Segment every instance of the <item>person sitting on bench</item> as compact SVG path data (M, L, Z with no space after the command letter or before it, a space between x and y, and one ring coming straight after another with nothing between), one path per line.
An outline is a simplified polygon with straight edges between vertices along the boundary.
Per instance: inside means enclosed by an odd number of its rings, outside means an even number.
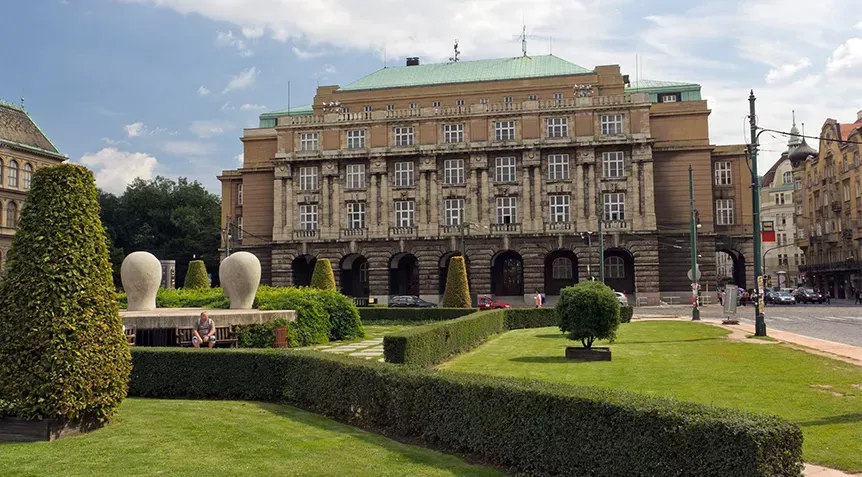
M196 322L192 331L192 343L195 348L199 348L203 342L207 343L209 348L213 348L216 343L216 328L213 320L209 318L207 312L202 312L200 315L200 320Z

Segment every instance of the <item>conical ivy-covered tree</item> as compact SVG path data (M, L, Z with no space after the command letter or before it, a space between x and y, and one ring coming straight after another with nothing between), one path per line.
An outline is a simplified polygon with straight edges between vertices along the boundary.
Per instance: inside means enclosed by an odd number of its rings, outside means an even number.
M126 396L131 368L131 355L123 331L113 284L108 242L99 214L100 210L93 173L82 166L65 164L38 170L33 176L32 183L8 257L6 272L0 283L0 414L25 419L56 419L73 422L96 423L108 420Z
M442 302L442 307L453 308L471 308L471 302L467 274L463 257L457 256L450 259L448 268L446 285Z
M336 290L336 286L333 271L331 265L330 260L325 258L319 258L316 263L310 283L310 287L325 290Z
M208 278L204 261L200 260L194 260L189 263L189 265L183 287L187 289L205 289L210 288L209 280Z

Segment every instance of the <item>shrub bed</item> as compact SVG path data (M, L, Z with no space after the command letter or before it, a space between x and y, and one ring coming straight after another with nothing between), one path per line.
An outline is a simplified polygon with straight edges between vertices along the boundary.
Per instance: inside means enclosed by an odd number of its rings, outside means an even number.
M385 361L391 363L425 366L436 364L455 354L469 350L489 337L504 330L504 315L501 310L474 313L457 319L428 324L385 336L383 341Z
M316 352L273 350L209 350L205 353L188 349L133 349L134 368L129 394L140 397L234 399L288 402L352 424L413 439L532 475L720 476L801 476L802 434L798 426L776 418L646 396L575 386L456 373L442 373L407 367L399 367ZM488 312L477 316L497 316L502 327L502 313Z
M362 322L373 321L398 321L402 322L419 321L440 321L456 319L476 312L478 309L448 308L397 308L375 307L360 307L359 312Z
M554 308L511 308L504 310L504 325L507 330L530 328L537 328L555 326L558 324L558 319Z
M631 306L622 306L620 309L620 323L630 323L633 315L634 308Z

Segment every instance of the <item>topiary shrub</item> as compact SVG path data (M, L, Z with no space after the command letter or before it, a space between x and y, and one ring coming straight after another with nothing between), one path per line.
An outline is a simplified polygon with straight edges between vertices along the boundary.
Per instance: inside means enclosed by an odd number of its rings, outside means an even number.
M564 288L556 307L560 330L571 340L580 340L585 348L591 348L595 340L600 339L614 340L616 336L616 331L620 323L620 305L613 290L606 285L600 282L589 281L580 283L572 287Z
M5 274L0 285L0 400L3 414L28 420L42 418L85 423L104 422L112 416L126 395L131 369L129 346L123 333L113 282L106 235L102 224L93 173L82 166L65 164L38 170L33 174L32 183L8 257Z
M331 265L330 260L325 258L321 258L317 260L312 276L309 287L324 290L336 290L335 280Z
M210 288L209 280L208 279L205 265L202 260L194 260L189 263L189 265L184 284L184 289L206 289Z
M447 275L446 285L441 306L447 308L471 308L471 302L468 282L464 258L459 256L450 259Z
M621 306L620 311L620 323L630 323L633 316L633 312L634 308L631 306Z
M321 303L329 318L331 326L329 334L329 340L347 340L365 337L365 331L361 321L359 311L351 299L334 290L319 290L309 289L313 297Z

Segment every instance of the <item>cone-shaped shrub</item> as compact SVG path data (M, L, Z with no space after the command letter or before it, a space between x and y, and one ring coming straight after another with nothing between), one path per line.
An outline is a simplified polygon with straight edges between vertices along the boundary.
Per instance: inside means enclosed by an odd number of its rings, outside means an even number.
M315 288L323 290L336 290L335 280L330 260L325 258L319 258L316 263L312 276L310 284L310 288Z
M442 303L442 307L447 308L471 308L471 302L467 274L463 257L458 256L450 258L447 275L447 280Z
M104 421L110 418L126 395L131 369L130 350L124 335L113 285L108 243L102 223L93 173L82 166L64 164L39 170L33 175L32 184L8 258L6 272L0 284L0 414L25 419L48 418L84 422Z
M202 260L194 260L189 263L189 265L183 288L190 289L205 289L210 287L205 265Z

